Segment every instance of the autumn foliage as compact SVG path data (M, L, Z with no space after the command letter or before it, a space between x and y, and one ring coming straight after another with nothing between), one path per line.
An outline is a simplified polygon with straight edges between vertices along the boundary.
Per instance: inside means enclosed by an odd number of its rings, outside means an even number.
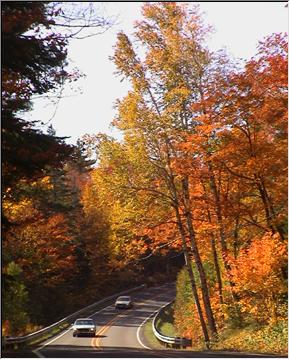
M186 304L180 300L176 309L176 325L180 335L202 338L207 342L228 326L245 326L252 321L264 326L285 321L287 222L287 42L284 34L273 34L259 43L257 55L241 66L235 64L223 53L212 53L204 46L203 39L209 29L202 22L197 9L188 12L184 4L162 3L143 5L143 20L138 22L132 40L124 33L119 33L113 58L119 74L132 81L132 89L125 98L118 101L118 112L113 124L124 132L124 141L107 152L100 152L99 172L103 172L103 177L124 210L132 203L136 212L127 212L127 220L133 221L129 230L134 229L135 236L147 234L151 251L167 251L174 247L183 251L186 261L192 299ZM135 49L135 40L144 47L145 55L140 58ZM137 212L145 208L148 216L134 217ZM182 291L182 284L177 290Z
M12 273L23 303L28 302L24 286L32 293L32 283L42 283L43 297L51 288L58 297L64 284L75 303L81 305L82 300L78 293L79 288L90 300L101 291L113 291L116 287L147 279L148 283L177 278L177 293L174 316L177 335L189 337L203 348L213 346L226 331L255 325L260 334L284 333L287 319L287 51L287 39L285 34L273 34L259 43L256 56L239 65L222 52L210 52L203 41L210 30L203 22L197 7L188 8L185 3L164 2L143 4L143 19L137 22L132 39L122 32L118 34L112 58L118 74L131 82L132 88L125 97L116 102L117 113L113 123L123 134L123 141L118 141L104 134L84 136L73 154L60 168L49 166L38 181L30 179L16 181L13 190L7 189L4 202L5 216L12 225L8 228L4 243L6 260L5 274ZM88 154L97 158L95 167L84 157ZM144 49L141 57L138 53L136 43ZM286 349L281 339L280 353ZM269 343L260 346L265 352Z

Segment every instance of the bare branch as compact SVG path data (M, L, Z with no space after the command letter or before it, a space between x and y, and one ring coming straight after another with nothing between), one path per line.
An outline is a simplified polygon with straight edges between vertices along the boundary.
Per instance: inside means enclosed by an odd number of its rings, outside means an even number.
M98 3L92 2L77 3L65 2L60 3L51 3L51 11L58 14L53 18L52 25L55 29L59 29L58 39L60 37L67 39L78 39L76 40L87 38L98 35L106 31L117 23L117 16L106 17L102 15L104 12L100 7ZM96 31L96 29L100 29L102 27L102 31ZM81 32L83 36L76 36L80 34Z

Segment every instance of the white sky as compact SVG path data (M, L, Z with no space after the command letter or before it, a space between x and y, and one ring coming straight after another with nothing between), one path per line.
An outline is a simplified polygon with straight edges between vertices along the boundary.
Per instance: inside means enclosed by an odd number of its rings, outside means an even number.
M141 14L140 10L142 3L138 2L107 2L103 4L109 16L119 14L119 24L101 35L81 40L74 40L69 47L69 58L73 61L73 66L77 67L87 76L73 85L81 89L81 93L77 91L72 92L68 87L63 94L71 94L75 96L65 97L60 101L53 119L49 122L56 130L58 136L71 136L66 142L75 143L78 138L87 133L91 134L102 132L118 137L117 131L112 129L110 125L115 113L113 106L117 98L125 97L129 87L125 81L121 83L119 78L114 73L115 69L114 65L108 58L112 55L117 33L122 30L128 35L132 34L134 21L140 18ZM205 23L213 26L215 31L208 43L209 49L216 50L225 47L230 55L236 58L248 59L256 53L256 44L264 37L273 33L288 32L288 10L285 2L197 2L204 13ZM40 100L34 105L34 110L26 115L27 119L40 119L45 123L49 121L55 112L55 106L49 105L45 102Z

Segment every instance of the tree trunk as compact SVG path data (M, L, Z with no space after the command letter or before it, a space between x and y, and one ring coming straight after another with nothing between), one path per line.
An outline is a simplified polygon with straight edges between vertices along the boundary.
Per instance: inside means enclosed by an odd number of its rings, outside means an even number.
M255 176L254 174L256 184L262 200L264 208L267 223L268 227L272 230L273 233L278 232L280 236L281 240L284 240L284 235L280 228L275 224L276 216L273 205L270 199L264 183L263 179L255 174Z
M215 205L215 211L218 223L219 229L220 241L222 253L222 257L225 268L226 274L230 285L231 291L231 295L233 300L233 304L236 314L237 318L240 318L240 313L238 307L235 305L238 301L237 295L234 293L233 289L234 285L231 279L231 267L227 260L227 255L228 251L226 241L223 222L221 205L220 198L216 184L211 162L208 160L208 165L210 173L210 185L214 197Z
M210 174L210 187L212 191L214 197L215 207L215 211L219 228L220 241L222 252L223 259L225 264L226 269L228 266L226 259L227 251L227 246L225 238L224 227L223 223L221 206L220 202L220 198L216 184L215 178L213 172L212 165L210 161L207 162Z
M202 329L205 342L207 349L209 349L209 344L210 340L207 329L199 299L196 284L193 273L190 260L187 249L186 240L186 234L181 218L178 207L176 207L175 210L178 227L181 236L184 255L186 267L189 275L190 281L191 286L199 318Z
M214 263L217 279L218 284L219 294L220 303L223 304L224 302L223 296L223 292L222 287L223 289L222 281L222 277L220 267L218 260L218 254L217 250L215 237L213 233L211 235L211 244L213 257ZM212 220L211 215L209 208L207 208L207 213L208 221L211 225L212 224ZM205 196L206 195L206 191L205 184L201 181L204 191Z
M193 294L195 299L199 317L203 332L206 345L208 348L209 337L205 321L203 316L202 311L199 300L196 286L194 276L189 260L186 243L186 232L184 228L179 210L180 209L178 192L175 184L174 177L171 171L170 165L170 161L169 152L167 152L168 176L168 184L170 188L174 201L173 205L175 212L177 220L179 230L182 240L183 248L186 258L187 269L190 277ZM210 329L212 334L216 334L217 332L211 308L209 298L207 285L204 270L202 274L204 275L200 276L202 287L202 295L208 321ZM199 259L200 263L198 266L199 272L202 265L197 249L196 248L194 252L195 262ZM190 237L192 237L190 234L189 232Z
M237 216L235 220L234 238L233 246L234 254L235 259L237 259L238 253L238 247L239 231L238 232L239 224L239 219Z
M213 235L211 237L211 243L213 256L215 269L217 278L218 285L219 295L220 304L224 304L223 295L222 284L222 280L221 276L220 267L218 261L218 257L216 248L215 239Z
M203 300L208 322L210 330L213 335L217 333L217 331L213 314L211 306L210 299L206 277L206 276L200 256L196 242L195 232L194 232L191 213L188 183L188 177L186 177L182 180L183 196L184 196L185 214L192 250L195 262L199 273L201 285L202 295Z

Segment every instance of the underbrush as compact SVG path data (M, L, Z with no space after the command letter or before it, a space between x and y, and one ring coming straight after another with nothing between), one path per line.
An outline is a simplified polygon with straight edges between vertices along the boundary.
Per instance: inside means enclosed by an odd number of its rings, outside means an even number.
M288 324L286 320L273 325L270 325L259 327L251 325L242 329L233 329L229 328L220 333L219 338L212 346L212 350L228 350L250 352L255 353L271 353L279 355L286 355L288 351Z

